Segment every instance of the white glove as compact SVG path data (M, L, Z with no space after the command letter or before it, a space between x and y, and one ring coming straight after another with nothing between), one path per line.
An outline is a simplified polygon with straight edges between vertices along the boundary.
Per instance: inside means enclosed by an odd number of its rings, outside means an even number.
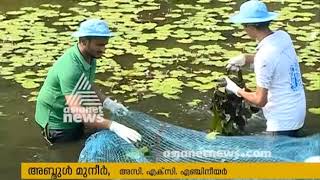
M141 135L136 131L123 125L118 123L114 121L112 121L110 126L109 129L114 132L120 137L129 143L131 143L132 140L134 142L141 141Z
M110 110L112 113L120 115L126 115L128 113L128 109L122 105L122 104L112 100L110 98L106 98L103 103L103 107Z
M227 83L226 88L228 90L235 94L239 97L241 97L238 93L238 92L241 88L237 85L231 80L227 77L225 77Z
M229 69L235 66L237 67L244 66L245 64L245 56L246 55L242 54L240 55L239 55L230 59L228 62L228 64L226 68Z

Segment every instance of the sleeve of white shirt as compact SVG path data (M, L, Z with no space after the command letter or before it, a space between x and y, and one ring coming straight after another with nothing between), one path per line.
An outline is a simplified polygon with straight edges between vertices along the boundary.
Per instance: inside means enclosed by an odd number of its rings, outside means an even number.
M270 88L272 79L274 75L275 66L276 62L275 64L276 59L270 59L258 57L255 57L258 59L255 59L254 64L254 69L256 76L256 82L257 86L267 89L269 89Z

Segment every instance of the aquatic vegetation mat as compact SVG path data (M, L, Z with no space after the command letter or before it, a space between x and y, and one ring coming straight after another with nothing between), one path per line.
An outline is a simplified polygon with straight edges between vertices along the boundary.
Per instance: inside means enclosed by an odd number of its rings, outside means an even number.
M98 60L97 75L97 83L105 87L109 95L123 95L123 101L127 103L133 103L156 96L160 96L170 100L180 99L185 90L191 88L195 94L207 92L213 89L215 85L212 80L221 75L229 58L242 52L254 52L256 43L248 39L240 26L230 24L226 21L240 2L225 0L214 1L201 0L192 2L186 1L167 1L145 0L134 1L112 0L84 0L66 8L60 4L43 4L37 7L23 7L14 11L0 12L0 56L0 77L20 83L23 88L38 91L49 68L61 54L77 40L71 37L71 33L77 29L80 22L88 18L101 18L107 21L115 35L109 42L106 53L102 59ZM318 21L320 5L314 1L292 0L288 1L268 0L270 4L275 6L274 10L280 13L280 18L272 24L272 29L286 29L292 35L301 63L309 67L312 74L316 71L315 67L319 66L320 56L320 38L319 33L320 25ZM307 90L319 90L318 83L313 80L310 75L305 74ZM254 76L249 73L244 76L249 87L254 88ZM35 96L30 94L28 98L31 102L35 100Z

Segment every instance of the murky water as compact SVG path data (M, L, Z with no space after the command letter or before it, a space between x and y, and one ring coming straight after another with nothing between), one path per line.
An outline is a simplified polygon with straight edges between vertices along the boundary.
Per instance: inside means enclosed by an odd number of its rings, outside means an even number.
M39 90L39 87L28 89L22 87L20 82L14 79L6 78L8 75L0 75L0 119L1 123L0 130L0 179L19 179L19 174L20 162L39 161L77 161L78 155L83 145L84 140L78 142L60 145L52 148L48 147L40 135L39 129L34 122L34 116L35 102L29 102L30 93ZM211 128L210 115L208 112L210 105L212 91L203 92L198 91L191 87L183 87L178 100L165 98L162 94L153 93L156 95L150 98L139 98L139 102L125 103L129 108L147 113L155 117L165 121L182 126L203 131ZM82 9L86 9L90 12L103 11L103 7L92 6L88 7L83 7L78 5L78 1L46 0L0 0L0 15L8 11L16 11L23 7L32 7L37 8L46 3L62 5L60 12L70 12L69 7L75 7ZM175 4L184 4L199 5L207 9L224 6L222 2L201 4L194 2L179 0L173 1L153 1L159 6L159 10L147 10L139 12L139 17L137 21L142 23L151 22L153 18L161 16L161 17L178 9ZM177 62L167 65L162 70L165 74L172 70L179 69L188 69L185 71L204 71L206 70L223 72L223 68L219 66L209 66L202 63L198 64L194 61L190 62ZM32 66L19 66L14 69L14 73L21 73L27 71L37 71L46 67L50 67L54 59L60 55L72 42L71 38L63 41L64 46L58 47L58 50L53 53L51 59L48 57L43 65L41 65L41 58ZM176 43L174 38L171 37L164 40L152 39L146 43L142 42L130 43L138 45L146 45L152 50L160 47L169 48L173 48L178 47L189 51L190 44ZM137 57L129 53L125 53L111 57L121 66L122 70L128 70L132 69L135 63L141 61ZM306 134L311 134L320 132L320 119L319 115L308 113L306 119L305 130ZM228 41L223 40L203 42L198 43L202 45L219 44L226 50L233 50L232 46L236 44L236 40L232 39L232 31L228 30L223 32L223 36L229 38ZM9 48L8 52L2 52L8 42L4 42L0 47L2 49L0 63L0 67L8 67L10 62L5 60L26 53L29 51L18 52ZM141 93L131 94L128 91L123 94L111 91L114 87L106 87L100 84L99 87L106 92L122 102L136 96L142 96ZM320 90L314 90L312 91L307 91L307 101L308 107L320 107ZM314 65L308 65L306 61L302 65L302 73L319 72L319 51L315 51L316 55ZM264 128L264 120L254 119L248 125L249 131L255 133L262 131ZM319 22L319 13L318 9L311 8L310 10L301 10L301 11L315 14L310 21L296 22L302 26L310 23ZM112 75L112 69L101 71L97 75L97 79L105 81ZM42 17L36 22L44 22L48 24L48 27L52 27L51 23L56 21L58 17ZM169 17L162 21L156 21L159 26L176 23L173 17ZM77 25L65 26L56 28L59 33L66 31L71 32ZM202 101L197 107L188 107L187 103L197 98ZM303 47L307 47L309 42L301 41L296 41L296 44ZM131 83L134 77L130 77L127 79L121 80L121 84ZM271 8L280 9L281 4L275 2L271 4ZM213 14L210 18L206 19L205 22L214 17L220 19L222 18ZM240 2L231 6L238 9ZM48 48L58 42L48 43ZM168 118L158 113L166 113L170 118ZM319 37L319 30L310 30L317 33ZM219 53L212 56L223 56L223 54ZM190 13L198 11L197 9L192 9ZM287 24L288 20L283 20L283 24ZM147 33L153 29L141 31ZM304 79L307 85L311 81ZM13 19L19 17L11 16L7 16ZM142 76L137 79L149 78ZM157 68L150 68L150 72ZM207 73L198 73L202 76ZM189 15L185 14L181 18ZM223 25L225 23L217 22ZM299 35L293 35L294 38Z

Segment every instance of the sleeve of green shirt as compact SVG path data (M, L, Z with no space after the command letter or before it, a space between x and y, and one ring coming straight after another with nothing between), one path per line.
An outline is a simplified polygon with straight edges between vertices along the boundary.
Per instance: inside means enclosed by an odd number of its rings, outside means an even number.
M70 95L76 87L81 78L82 72L80 69L79 70L75 64L74 66L70 67L60 67L64 69L65 70L60 71L60 73L58 75L59 80L61 89L63 95Z

